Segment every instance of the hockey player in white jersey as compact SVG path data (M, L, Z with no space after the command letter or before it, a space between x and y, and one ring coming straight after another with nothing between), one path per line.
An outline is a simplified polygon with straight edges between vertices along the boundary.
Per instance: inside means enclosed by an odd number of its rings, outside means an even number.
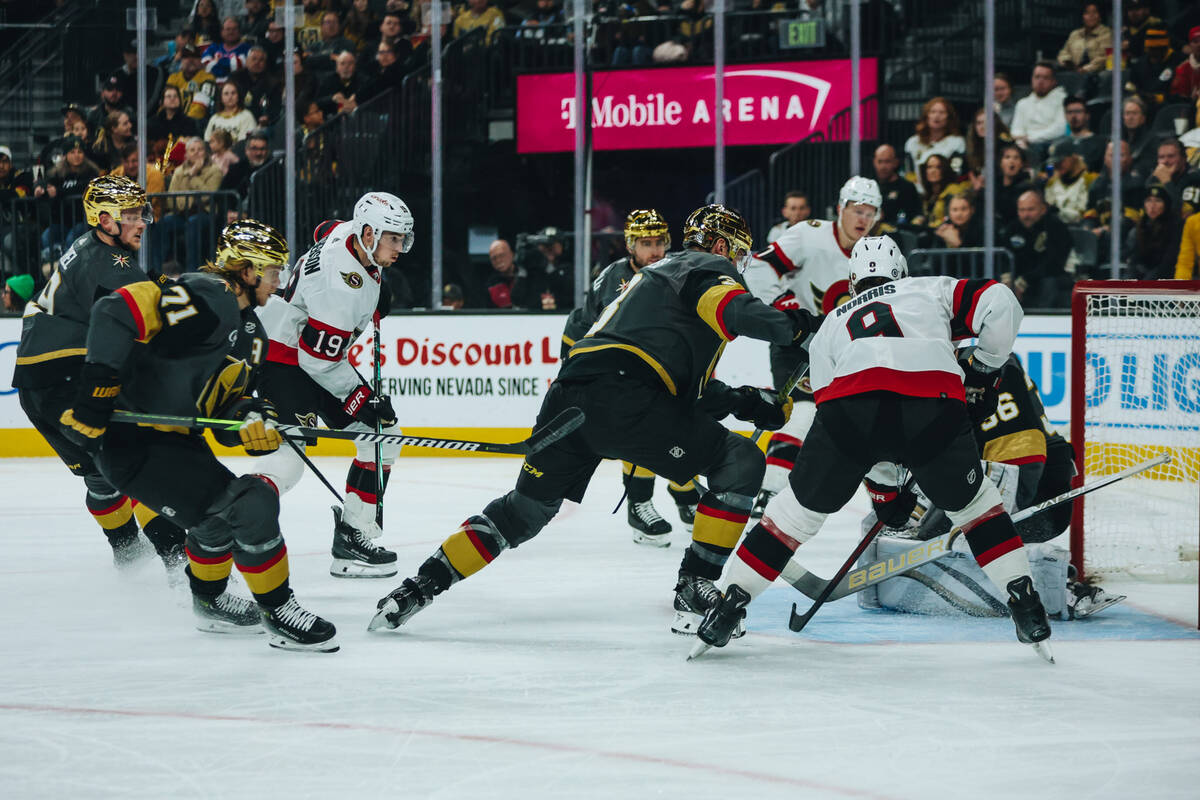
M801 308L818 315L827 314L849 298L847 275L849 257L854 244L868 234L878 220L882 198L877 182L855 175L845 183L839 193L837 218L833 221L807 220L790 227L767 249L756 256L759 272L768 271L777 279L756 293L762 300L779 308ZM773 434L767 449L767 470L762 489L752 510L751 518L759 518L770 497L782 490L815 414L809 380L805 377L791 393L795 403L792 415L785 427ZM774 386L781 389L790 376L808 358L800 344L786 347L772 345L769 353Z
M771 586L798 547L818 532L827 516L849 501L866 474L881 463L905 466L929 497L962 531L984 573L1006 592L1019 641L1033 644L1048 658L1050 629L1043 605L1033 586L1025 550L994 484L984 476L972 425L995 411L1001 369L1009 356L1023 314L1012 292L994 281L930 277L909 278L904 258L890 237L867 237L855 245L850 264L851 300L828 315L810 345L811 379L818 412L789 480L791 489L772 498L761 521L748 532L717 584L723 599L707 612L697 634L706 645L724 647L752 598ZM964 368L957 362L952 341L978 335L978 344Z
M371 322L378 306L383 269L413 247L413 216L399 197L383 192L369 192L355 204L353 220L339 223L295 264L282 297L275 297L259 312L270 341L259 394L272 399L283 421L314 427L319 416L330 428L375 431L377 421L385 433L400 433L390 398L376 395L347 359L350 347ZM344 505L334 508L335 522L330 573L337 577L388 577L396 574L396 554L371 542L382 533L376 521L376 498L381 495L400 446L382 445L382 475L376 476L373 444L361 444L348 472ZM281 495L295 485L305 468L300 456L289 447L262 459L260 472L275 483Z

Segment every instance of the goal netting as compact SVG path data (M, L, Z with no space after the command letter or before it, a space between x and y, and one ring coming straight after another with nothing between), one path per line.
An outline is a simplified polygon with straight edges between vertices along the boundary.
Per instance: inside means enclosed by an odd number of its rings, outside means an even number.
M1084 281L1076 285L1072 306L1071 434L1083 483L1113 474L1167 451L1172 461L1079 499L1072 527L1072 559L1083 574L1122 573L1141 578L1169 580L1197 580L1200 539L1200 282Z

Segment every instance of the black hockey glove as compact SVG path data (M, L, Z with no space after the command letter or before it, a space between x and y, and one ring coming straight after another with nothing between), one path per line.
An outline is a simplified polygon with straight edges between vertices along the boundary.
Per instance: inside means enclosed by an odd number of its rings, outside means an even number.
M59 421L67 438L90 454L96 454L100 449L101 441L112 414L121 388L120 377L114 369L105 365L85 363L80 375L78 394L72 407L63 412Z
M751 386L743 386L732 390L735 399L731 412L738 419L754 423L757 427L764 430L773 431L782 428L789 418L793 403L791 396L781 401L774 393Z
M218 443L228 447L242 446L247 454L253 456L262 456L276 451L282 443L282 437L274 424L278 419L278 412L267 399L251 397L242 397L221 411L218 416L228 419L240 420L244 422L240 428L229 430L214 430L214 437Z
M822 318L802 308L784 308L780 310L790 318L793 326L793 343L803 343L811 334L815 334L820 327Z
M917 502L917 495L909 488L899 487L876 483L869 479L864 479L877 518L890 528L904 528L912 514Z
M964 385L969 414L976 427L996 412L1001 378L1001 370L984 364L974 357L973 348L966 348L960 352L959 361L964 373Z
M363 383L346 398L343 408L352 418L372 429L378 424L382 429L395 425L397 421L397 417L394 411L389 397L385 395L375 396L368 387Z

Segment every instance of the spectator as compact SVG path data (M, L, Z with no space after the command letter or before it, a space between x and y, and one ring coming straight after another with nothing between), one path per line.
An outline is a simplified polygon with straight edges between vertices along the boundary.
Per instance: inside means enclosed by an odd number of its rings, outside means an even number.
M190 26L196 32L198 39L198 44L206 44L219 41L222 27L215 4L213 0L197 0Z
M1039 162L1044 157L1049 143L1067 133L1063 104L1066 94L1062 87L1057 86L1054 65L1048 62L1039 62L1033 69L1031 81L1032 93L1017 102L1011 130L1015 141L1024 148L1032 151Z
M300 51L295 51L293 58L295 105L296 109L306 109L311 102L316 98L319 81L317 74L306 69L306 60Z
M24 274L11 276L6 279L3 294L3 307L6 312L19 313L23 311L26 304L30 299L34 291L34 279L32 275Z
M207 142L209 146L212 161L220 170L223 177L228 174L229 168L239 160L236 154L232 151L233 141L229 130L222 128L217 128L209 132Z
M947 205L947 215L945 220L934 229L934 233L945 247L954 249L982 247L983 243L982 225L976 216L974 200L969 191L961 191L951 196Z
M1200 254L1200 214L1192 214L1184 224L1177 260L1175 266L1174 278L1178 280L1193 280L1199 274L1196 269L1197 258Z
M152 62L157 66L168 76L177 72L181 69L181 54L184 49L196 46L196 32L190 27L184 27L175 35L174 39L167 44L167 52Z
M390 11L385 13L380 22L378 28L379 35L376 41L389 43L396 47L398 53L407 44L407 51L411 52L411 44L407 43L404 33L405 26L404 19L400 13Z
M6 203L14 199L28 196L32 190L31 179L27 172L14 169L11 149L6 146L0 146L0 203Z
M540 27L551 25L561 25L565 23L565 17L560 2L556 0L537 0L533 13L522 22L522 26L527 28Z
M1123 6L1125 10L1126 22L1123 30L1122 39L1125 46L1125 55L1130 59L1137 59L1143 57L1145 46L1145 40L1150 29L1163 29L1163 21L1151 14L1148 0L1124 0Z
M1156 140L1148 123L1148 112L1146 104L1140 97L1135 96L1126 99L1123 106L1122 117L1123 123L1122 138L1129 143L1134 172L1146 176L1155 168L1157 151Z
M790 191L785 196L781 214L783 221L772 227L767 234L767 244L773 243L786 229L800 222L808 219L811 215L811 208L809 200L806 194L800 191Z
M19 207L14 201L29 196L32 191L32 179L28 172L14 170L11 151L8 146L0 146L0 277L7 273L23 272L28 268L28 264L17 267L17 249L20 242L22 254L33 251L36 232L28 222L29 216L26 209Z
M529 309L546 311L568 311L574 307L572 264L565 254L565 244L555 228L549 227L538 233L542 241L537 246L538 255L531 258L522 271L528 276L527 294L530 302Z
M101 87L100 96L100 102L89 111L86 120L89 130L93 132L99 131L103 126L108 116L115 112L124 112L133 117L133 112L123 100L123 95L120 80L114 75L106 79Z
M1176 77L1176 70L1188 61L1186 55L1172 50L1166 29L1151 29L1146 31L1144 56L1133 63L1128 71L1128 77L1125 87L1127 93L1141 95L1156 106L1163 104L1172 90L1172 84Z
M162 158L168 145L168 140L172 143L198 135L196 120L183 113L180 89L174 85L167 85L164 89L157 113L147 121L148 150L156 160Z
M1179 64L1176 68L1170 90L1171 94L1195 102L1200 96L1200 25L1191 29L1188 33L1190 53L1185 61Z
M981 108L976 112L972 125L966 135L966 149L965 170L977 174L983 175L986 125L985 110ZM994 116L995 137L997 149L1014 140L1006 125L998 116Z
M919 193L914 185L898 173L899 159L894 147L888 144L880 144L873 153L873 163L876 181L880 188L883 200L880 218L885 231L890 231L916 220L921 214L921 203Z
M264 39L270 22L273 17L270 13L269 5L267 0L244 0L245 14L239 19L239 24L244 36L252 42L259 43Z
M75 127L77 123L85 125L85 111L77 103L68 103L61 108L63 131L61 136L51 140L41 151L36 159L36 163L48 169L58 164L62 159L65 152L65 146L66 138L76 134ZM88 140L86 134L80 138Z
M1112 162L1113 148L1110 142L1105 152L1105 172L1098 177L1089 191L1088 206L1082 221L1084 227L1092 231L1098 238L1098 248L1100 252L1109 252L1112 227L1111 201L1112 195ZM1131 172L1132 163L1128 144L1122 140L1120 164L1123 190L1122 195L1122 211L1118 225L1122 236L1127 225L1137 217L1137 210L1129 203L1129 199L1134 192L1140 191L1141 177Z
M952 165L956 164L955 171L961 168L966 146L963 138L960 134L960 126L955 107L943 97L934 97L924 104L915 134L909 137L904 146L906 176L911 181L916 181L922 166L930 155L936 154L945 157Z
M185 115L196 120L203 120L210 112L215 98L216 82L214 76L201 68L201 52L194 47L184 48L181 54L181 70L168 77L168 84L176 87L179 91Z
M119 166L122 160L120 152L125 145L135 141L132 120L129 114L123 111L116 111L108 115L92 146L92 152L101 171L105 173Z
M949 160L940 154L932 154L926 158L922 171L921 183L923 191L921 216L914 220L914 224L935 228L946 219L946 204L952 195L969 188L969 184L960 181Z
M1016 103L1014 96L1012 81L1005 73L996 73L993 80L996 114L1011 131Z
M464 296L462 288L457 284L453 283L449 283L444 285L442 294L441 309L446 310L461 310L464 306Z
M264 129L257 129L246 138L245 157L232 164L226 173L220 185L220 190L234 190L243 199L247 196L252 176L268 162L270 156L269 143L269 135Z
M1058 54L1057 61L1062 68L1084 73L1095 73L1104 69L1107 56L1112 47L1112 30L1102 24L1099 4L1094 2L1085 2L1082 8L1082 27L1072 31Z
M456 17L453 24L452 35L457 38L474 29L481 28L486 30L485 39L487 44L491 44L494 32L504 26L504 17L502 12L489 4L489 0L467 0L466 6Z
M268 68L273 75L281 75L284 58L285 44L285 28L272 18L267 27L265 39L260 42L268 57Z
M120 176L126 176L140 183L138 144L130 143L122 147L120 152L122 161L120 165L109 174ZM165 179L159 168L152 161L147 164L144 188L149 195L165 193ZM158 220L162 214L164 203L162 197L155 197L150 199L154 219Z
M362 91L362 99L365 101L391 90L398 91L405 75L401 64L399 63L394 45L384 40L380 40L376 45L375 59L376 65L375 73Z
M354 43L356 52L364 52L370 37L379 26L374 12L370 10L368 0L353 0L351 7L347 10L343 25L343 35Z
M152 226L152 240L158 239L157 253L152 253L152 263L160 267L167 248L175 250L170 244L180 230L184 230L185 250L182 264L185 271L196 271L207 251L212 225L212 203L210 198L190 196L167 199L168 212L157 225ZM194 192L212 193L217 191L223 179L219 168L212 164L206 143L197 136L186 141L186 161L172 174L169 193Z
M247 53L245 66L230 74L229 80L235 83L243 93L245 106L255 118L258 127L268 126L276 121L282 106L282 92L280 83L268 70L268 58L265 48L255 45Z
M508 309L526 307L527 276L525 270L516 266L512 249L506 240L498 239L491 244L488 252L493 271L487 282L487 290L490 302L490 307Z
M121 89L122 101L136 113L137 107L137 67L138 61L136 40L124 43L122 50L124 63L113 75ZM162 70L152 63L145 66L146 95L148 107L152 107L162 89L164 78Z
M1070 235L1064 223L1050 210L1038 190L1028 190L1018 197L1017 208L1018 220L1007 228L1003 238L1013 255L1014 272L1001 275L1001 281L1012 288L1022 306L1030 308L1066 308L1069 303L1070 276L1065 272L1065 266L1072 247Z
M999 179L997 183L995 195L995 205L998 222L1002 225L1009 225L1017 219L1017 199L1028 190L1035 188L1035 183L1024 152L1017 144L1009 144L1001 149L999 163Z
M1177 215L1184 217L1189 215L1195 210L1189 202L1185 207L1182 196L1186 180L1187 162L1184 147L1177 138L1162 139L1157 148L1157 162L1155 168L1146 180L1146 187L1161 186L1171 195L1171 207Z
M101 174L101 168L86 158L83 139L71 137L67 140L65 156L62 162L46 173L43 179L33 186L33 196L45 202L49 221L41 236L43 263L55 259L64 242L72 241L84 232L87 226L78 216L79 202L87 183Z
M357 109L359 96L366 87L366 81L358 72L356 55L348 49L337 55L334 73L322 79L318 89L318 102L322 105L333 105L336 109L336 113L348 113Z
M306 66L323 74L333 71L338 54L346 51L355 52L355 47L353 43L341 35L341 24L337 12L328 11L322 16L320 37L307 48Z
M1153 280L1174 278L1180 248L1183 224L1174 208L1172 195L1162 185L1152 185L1147 189L1142 211L1135 226L1127 237L1123 254L1126 261L1129 277L1138 280Z
M1068 131L1066 136L1050 144L1049 152L1052 159L1057 157L1057 148L1069 142L1084 160L1088 171L1097 172L1102 168L1106 142L1103 136L1096 135L1090 128L1090 114L1083 100L1073 97L1069 97L1062 103Z
M1052 164L1054 173L1045 186L1045 201L1056 208L1059 218L1064 222L1070 224L1080 222L1088 207L1089 189L1098 177L1096 173L1087 171L1085 161L1074 144L1066 140L1056 146Z
M238 19L228 16L222 23L220 40L209 44L202 54L202 67L213 75L219 84L223 84L232 72L244 66L246 56L251 46L243 37Z
M258 127L254 115L245 108L242 90L235 81L228 81L220 87L220 110L210 118L205 131L205 139L211 138L213 131L220 129L228 131L235 142L241 141L253 130Z
M323 9L321 0L303 0L303 16L297 27L296 34L296 42L307 52L320 39L323 20L325 13Z

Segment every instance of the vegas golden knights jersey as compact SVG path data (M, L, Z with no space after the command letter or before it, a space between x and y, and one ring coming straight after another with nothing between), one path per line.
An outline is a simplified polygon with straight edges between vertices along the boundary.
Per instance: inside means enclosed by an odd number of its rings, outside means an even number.
M563 344L568 348L573 347L577 340L583 337L603 311L605 307L619 295L636 273L632 266L630 257L626 257L614 262L608 266L596 277L582 305L572 311L566 323L563 334Z

